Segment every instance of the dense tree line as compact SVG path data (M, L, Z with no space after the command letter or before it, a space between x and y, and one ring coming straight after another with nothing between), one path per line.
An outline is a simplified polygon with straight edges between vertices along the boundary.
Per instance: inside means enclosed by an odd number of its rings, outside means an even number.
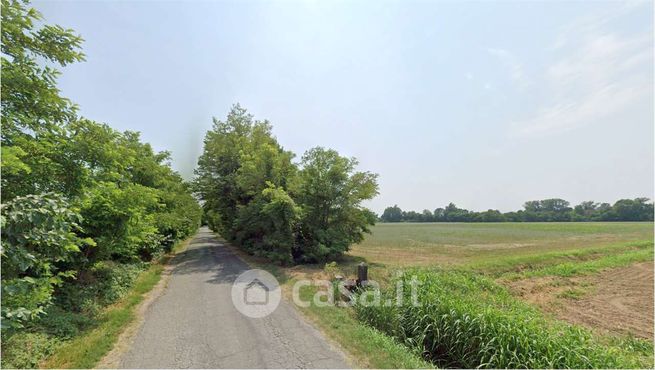
M2 321L3 353L7 345L20 346L13 334L19 333L42 336L68 337L79 328L76 324L94 316L100 307L112 302L124 292L136 275L147 263L196 230L202 211L190 188L170 166L168 152L157 153L134 132L118 132L107 125L78 117L76 104L61 96L56 84L59 73L54 66L63 66L85 59L80 49L82 39L71 30L43 23L39 13L24 2L2 0L2 78L1 82L2 126L1 140L2 156L2 218ZM35 364L6 360L3 365L30 366Z
M350 245L361 241L377 217L371 212L360 203L377 195L377 175L367 172L356 172L357 160L339 155L336 151L317 147L306 152L298 163L293 162L294 154L283 149L271 132L272 128L269 122L256 120L238 105L234 105L225 121L214 120L213 128L205 135L204 151L199 160L196 172L195 190L204 203L205 219L209 226L229 241L251 253L281 264L323 261L337 257L349 249Z
M403 211L396 204L392 207L387 207L379 218L380 222L557 222L580 221L653 221L654 213L654 204L647 198L625 199L619 200L612 205L608 203L598 203L591 201L585 201L571 208L569 201L557 198L525 202L523 210L503 213L497 210L490 210L478 212L461 209L452 203L448 204L445 208L438 208L432 211L426 209L420 213L413 211Z

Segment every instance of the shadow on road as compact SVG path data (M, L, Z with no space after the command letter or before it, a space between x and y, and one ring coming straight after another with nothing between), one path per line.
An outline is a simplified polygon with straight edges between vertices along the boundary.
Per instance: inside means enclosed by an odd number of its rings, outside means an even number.
M177 275L202 274L210 272L214 272L210 280L206 280L207 283L216 284L232 284L241 273L250 269L250 267L232 252L221 244L215 237L207 235L198 237L188 246L187 250L176 255L170 262L173 267L172 274Z

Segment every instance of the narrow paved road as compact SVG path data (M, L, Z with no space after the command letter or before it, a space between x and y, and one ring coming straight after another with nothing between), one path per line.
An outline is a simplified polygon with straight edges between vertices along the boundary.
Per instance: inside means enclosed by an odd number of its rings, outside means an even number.
M242 315L233 305L231 298L231 284L239 274L249 269L248 265L218 241L208 229L202 228L185 251L172 260L174 267L166 290L147 310L144 321L130 348L123 356L120 365L124 368L342 368L347 367L343 354L330 346L319 332L304 321L290 304L283 300L274 313L265 318L255 319Z

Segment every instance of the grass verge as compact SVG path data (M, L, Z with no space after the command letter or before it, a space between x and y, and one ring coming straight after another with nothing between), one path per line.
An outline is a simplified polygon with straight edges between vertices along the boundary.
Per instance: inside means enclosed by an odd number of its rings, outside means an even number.
M616 254L606 255L596 259L584 261L574 261L557 264L529 270L521 272L514 272L501 275L502 278L509 280L516 280L525 278L549 276L568 277L592 274L604 269L621 267L640 262L652 261L654 254L651 243L650 248L624 251L622 254Z
M312 303L308 308L299 307L300 311L317 326L331 339L339 343L356 361L357 366L368 368L434 368L432 364L422 359L418 353L399 343L393 338L357 320L351 308L334 306L320 307ZM300 297L305 301L311 301L313 296L317 291L317 287L306 287L300 290Z
M68 341L64 342L54 353L39 365L44 368L93 368L113 347L122 331L136 318L135 309L144 299L146 294L159 282L166 264L173 255L184 250L192 238L188 239L179 243L174 247L172 252L164 256L156 263L151 264L148 269L141 273L127 295L116 303L104 309L97 319L97 326Z
M498 277L505 274L544 269L548 267L570 262L574 264L578 264L583 261L593 260L607 256L621 255L627 252L634 251L652 251L653 247L653 240L649 241L644 241L625 243L619 243L601 247L584 248L565 251L543 252L538 254L496 258L480 263L474 263L463 266L464 269L483 273L491 276Z

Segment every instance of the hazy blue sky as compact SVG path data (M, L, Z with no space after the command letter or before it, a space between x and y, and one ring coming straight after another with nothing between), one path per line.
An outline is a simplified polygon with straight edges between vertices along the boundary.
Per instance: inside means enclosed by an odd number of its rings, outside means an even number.
M368 205L378 212L395 203L405 209L433 209L450 201L470 209L518 210L524 201L559 196L575 203L584 200L611 201L624 197L653 196L653 6L651 2L437 2L325 1L321 2L223 1L142 1L46 2L33 2L48 20L76 30L85 38L86 62L67 67L59 82L64 94L80 105L82 115L122 130L136 130L158 150L172 150L174 168L190 179L212 116L224 118L233 103L239 102L259 119L269 119L282 146L299 154L314 146L330 147L360 160L361 168L380 174L380 195Z

